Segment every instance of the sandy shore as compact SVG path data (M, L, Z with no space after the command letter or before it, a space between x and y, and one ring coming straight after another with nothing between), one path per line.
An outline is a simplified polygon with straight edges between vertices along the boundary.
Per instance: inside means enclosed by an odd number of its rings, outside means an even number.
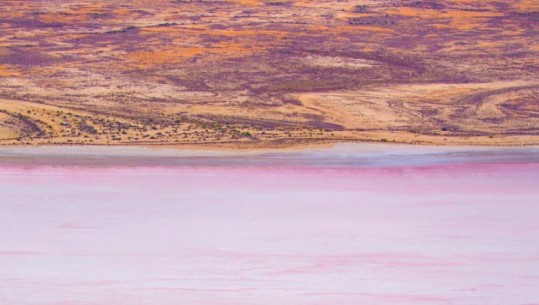
M531 135L507 135L485 136L449 136L429 135L404 132L391 132L381 131L379 132L340 132L344 135L330 138L284 138L268 141L246 141L194 142L190 141L186 142L179 141L173 142L146 141L129 142L125 141L112 144L106 141L98 141L81 143L62 141L55 143L44 141L21 142L14 140L6 140L0 141L0 147L22 147L45 146L81 146L85 147L100 146L109 146L113 147L120 146L153 147L171 147L184 149L207 150L287 150L306 149L314 147L326 147L341 143L386 143L410 145L439 146L482 146L501 147L534 146L539 145L539 136Z

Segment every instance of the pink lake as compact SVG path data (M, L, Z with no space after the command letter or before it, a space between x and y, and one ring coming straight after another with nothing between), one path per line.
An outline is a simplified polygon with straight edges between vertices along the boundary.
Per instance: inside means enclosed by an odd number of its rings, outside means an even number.
M308 151L249 153L206 152L120 148L5 148L0 150L0 304L13 305L174 305L185 304L218 305L264 304L293 305L426 304L539 305L539 148L451 148L356 144Z

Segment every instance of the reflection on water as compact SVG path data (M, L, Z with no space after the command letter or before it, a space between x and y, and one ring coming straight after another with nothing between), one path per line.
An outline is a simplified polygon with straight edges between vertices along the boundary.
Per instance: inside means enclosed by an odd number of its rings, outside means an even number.
M367 304L435 304L506 305L537 304L539 300L539 187L538 148L485 149L376 145L344 145L324 150L232 154L224 153L123 148L117 149L0 149L0 303L23 305L76 305L279 304L285 305L330 304L348 305Z
M378 144L340 144L329 148L302 150L274 151L228 151L161 149L133 147L48 147L0 148L0 164L25 165L45 165L128 166L288 166L372 167L419 166L446 163L539 163L539 147L511 147L507 148L469 147L448 147Z

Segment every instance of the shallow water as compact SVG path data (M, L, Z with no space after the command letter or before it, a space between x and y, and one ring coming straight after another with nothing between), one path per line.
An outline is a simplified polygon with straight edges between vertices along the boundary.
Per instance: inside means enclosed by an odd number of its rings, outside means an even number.
M61 148L0 149L0 304L158 305L187 304L472 304L539 304L539 148L451 148L381 145L342 145L329 149L290 152L234 153L116 148L75 149Z

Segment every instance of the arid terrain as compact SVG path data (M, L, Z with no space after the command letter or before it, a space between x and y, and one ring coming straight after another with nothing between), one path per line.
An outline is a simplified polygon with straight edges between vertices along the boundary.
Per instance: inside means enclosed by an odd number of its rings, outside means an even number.
M202 144L267 146L342 141L373 141L429 144L475 144L508 145L539 144L539 0L503 1L450 0L444 1L337 0L333 1L193 0L116 0L70 1L12 0L0 5L0 145L64 144L143 145L153 144L168 145Z

